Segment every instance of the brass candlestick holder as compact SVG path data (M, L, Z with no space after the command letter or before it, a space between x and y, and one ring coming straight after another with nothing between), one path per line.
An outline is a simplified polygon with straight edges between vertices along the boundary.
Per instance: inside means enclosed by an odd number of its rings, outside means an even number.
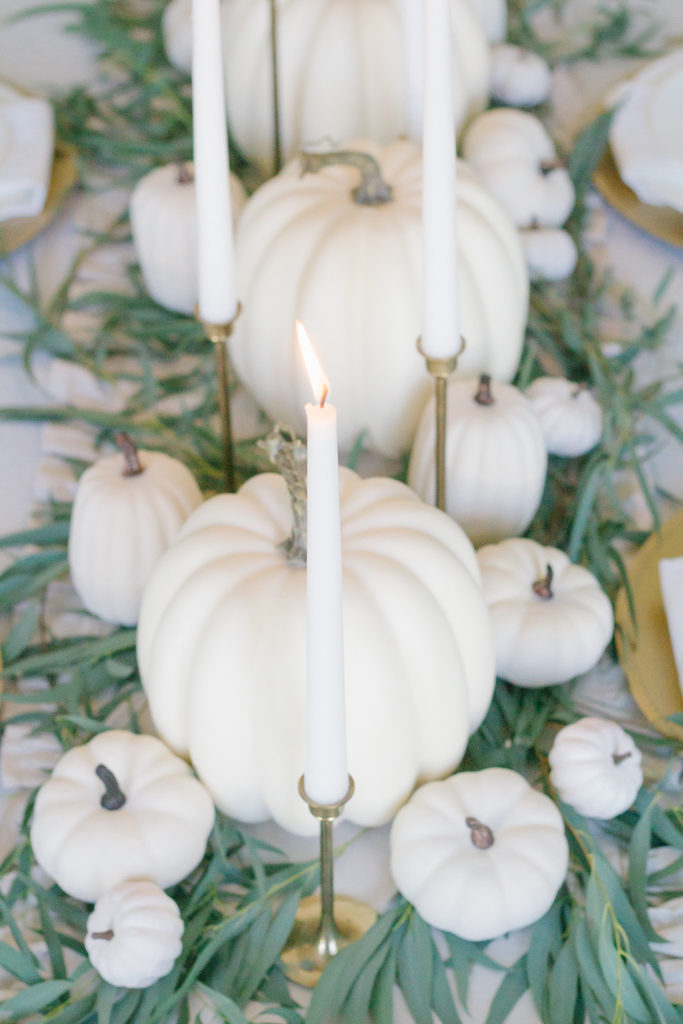
M320 822L320 893L301 899L292 931L281 955L285 973L291 981L310 988L315 986L330 960L346 945L362 937L376 921L377 915L373 908L366 904L346 896L334 897L332 832L333 824L354 792L354 782L349 775L349 788L343 799L332 805L318 805L306 795L303 775L298 786L300 795L308 804L311 812Z
M218 399L221 429L224 478L226 491L231 492L235 491L235 479L230 390L230 368L227 347L228 338L233 334L235 322L241 311L241 304L238 303L237 310L232 320L221 323L214 323L205 321L198 317L206 335L214 345L218 386Z
M458 360L465 346L464 338L457 353L449 358L435 358L424 355L420 337L417 343L418 352L424 357L428 371L435 379L436 440L435 446L436 508L446 511L446 475L445 466L446 444L447 407L447 380L456 368Z
M276 0L270 0L270 49L272 80L273 126L273 173L278 174L282 167L282 144L280 114L279 82L278 45L278 16L276 4Z

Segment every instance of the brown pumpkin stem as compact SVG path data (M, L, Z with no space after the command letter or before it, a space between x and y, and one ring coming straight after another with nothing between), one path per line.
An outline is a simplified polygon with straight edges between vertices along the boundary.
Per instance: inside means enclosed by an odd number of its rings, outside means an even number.
M612 757L614 764L618 765L630 757L632 752L628 751L620 754L613 754Z
M113 772L104 765L100 764L95 768L95 773L105 786L105 791L100 800L101 805L104 809L113 811L121 808L125 804L126 799Z
M492 830L487 826L474 817L468 816L465 821L471 832L471 841L476 848L483 850L490 848L494 842L494 836Z
M127 433L123 432L116 435L116 442L124 457L125 465L123 475L127 477L143 474L144 469L140 461L137 448L131 437Z
M473 400L483 406L489 406L496 403L491 391L491 378L489 374L481 374L479 380L478 388Z
M538 579L532 584L532 588L535 594L540 598L544 600L548 600L554 596L551 585L553 578L553 571L551 566L547 563L545 577Z
M307 543L307 510L306 447L290 428L276 425L268 436L260 441L259 445L266 450L271 461L284 478L288 489L292 510L292 529L290 535L277 546L283 551L290 565L302 567L306 565Z
M542 161L539 166L539 170L543 176L550 174L553 170L561 168L563 166L562 161L556 158L557 159Z
M93 932L90 937L93 939L98 939L106 941L110 941L114 938L114 933L112 929L108 929L107 931L101 932Z
M352 150L345 150L323 153L305 152L301 154L301 163L302 175L309 173L316 173L323 167L342 164L354 166L361 174L361 182L351 193L353 200L360 205L381 206L393 200L393 189L382 177L380 167L376 159L368 153Z
M189 184L194 182L194 174L192 169L188 163L184 161L177 161L176 165L177 169L177 183L181 185Z
M577 383L575 388L571 394L571 398L575 399L583 393L588 390L588 384L586 381Z

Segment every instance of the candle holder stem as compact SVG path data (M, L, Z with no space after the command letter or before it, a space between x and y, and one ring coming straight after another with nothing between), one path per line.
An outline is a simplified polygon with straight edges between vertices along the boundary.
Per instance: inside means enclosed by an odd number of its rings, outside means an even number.
M232 320L221 323L214 323L200 320L206 335L214 345L218 393L218 402L221 427L222 458L225 486L227 492L235 491L235 476L231 408L231 394L230 367L227 346L227 342L233 331L236 320L241 310L240 304Z
M273 124L273 173L278 174L282 167L282 150L280 112L279 87L278 38L278 16L276 0L270 0L270 47L272 82Z
M446 438L447 416L447 384L449 376L453 373L456 368L458 359L465 347L464 339L461 339L461 344L457 353L451 357L437 358L426 356L422 350L421 339L418 339L417 347L419 352L424 356L428 371L435 379L435 471L436 489L435 500L436 508L446 511Z
M320 893L301 899L293 928L282 954L284 972L290 980L309 988L315 986L330 960L346 945L364 935L375 922L377 915L373 908L359 901L343 896L334 898L334 884L333 823L353 794L354 788L353 780L349 777L349 789L343 799L331 805L319 805L306 795L303 775L299 782L299 793L308 804L311 812L320 821Z

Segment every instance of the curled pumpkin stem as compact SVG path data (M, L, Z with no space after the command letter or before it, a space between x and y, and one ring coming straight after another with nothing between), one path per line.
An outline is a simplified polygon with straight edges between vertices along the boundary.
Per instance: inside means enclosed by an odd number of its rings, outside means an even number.
M464 820L470 829L470 837L473 844L476 848L483 850L490 848L494 842L494 836L492 830L473 816L469 816Z
M547 563L545 577L537 580L532 584L532 588L535 594L541 599L546 600L551 599L554 595L551 585L553 578L553 571L551 566Z
M383 205L393 200L393 187L383 179L379 164L375 158L368 153L352 150L344 150L324 153L305 152L301 154L301 166L302 174L315 173L324 167L343 164L353 166L360 172L362 182L351 192L353 201L361 205L374 206Z
M126 432L121 432L116 437L116 442L124 457L125 465L123 475L127 477L143 474L144 470L139 458L139 454L136 446L131 437Z
M479 380L477 392L474 396L474 401L483 406L489 406L496 403L491 391L491 376L488 374L481 374Z
M276 425L268 436L258 443L265 449L272 463L284 478L288 489L292 511L292 529L290 535L277 546L283 551L290 565L302 567L306 565L307 545L307 488L306 471L307 451L305 445L296 436L290 428Z
M126 798L121 789L114 773L103 764L99 764L95 769L95 773L105 786L105 791L101 798L100 802L102 807L107 810L117 810L125 804Z

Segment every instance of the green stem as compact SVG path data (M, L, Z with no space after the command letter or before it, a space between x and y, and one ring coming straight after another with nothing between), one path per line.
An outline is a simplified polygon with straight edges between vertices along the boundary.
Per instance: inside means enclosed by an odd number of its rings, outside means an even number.
M292 511L292 529L289 537L278 546L284 553L290 565L301 567L306 566L307 542L307 510L306 447L289 429L276 425L269 435L259 443L267 452L271 461L284 478L289 492Z
M368 153L352 150L323 153L305 152L301 154L302 174L315 173L325 166L349 165L357 169L361 176L361 183L351 192L354 203L370 206L380 206L393 201L393 189L382 177L381 170L378 161Z

